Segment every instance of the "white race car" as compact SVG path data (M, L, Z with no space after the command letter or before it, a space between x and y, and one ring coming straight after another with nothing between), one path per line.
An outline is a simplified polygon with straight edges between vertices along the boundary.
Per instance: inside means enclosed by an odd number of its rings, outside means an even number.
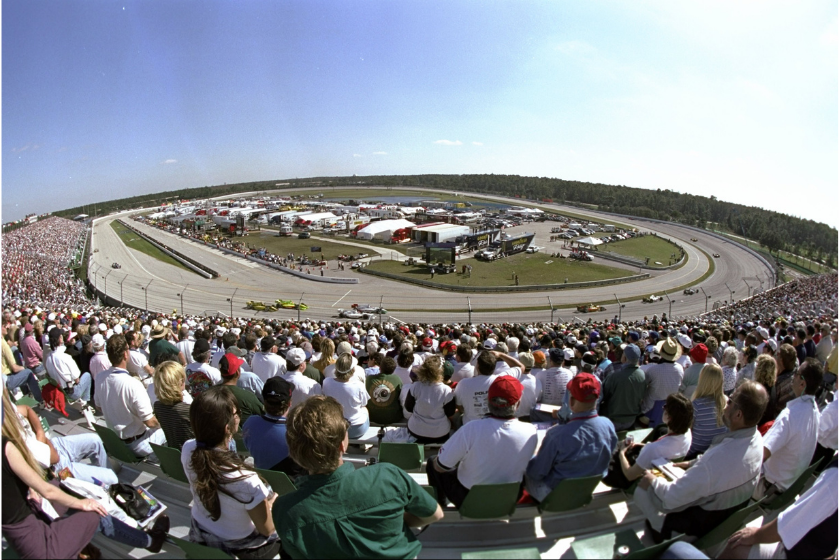
M651 303L660 301L664 298L661 296L652 295L642 300L643 303Z
M363 313L358 311L354 309L348 309L346 310L342 309L338 309L338 316L342 318L355 319L368 320L371 316L367 313Z
M385 308L373 306L366 304L353 304L352 307L355 310L362 313L379 314L385 314L388 312Z

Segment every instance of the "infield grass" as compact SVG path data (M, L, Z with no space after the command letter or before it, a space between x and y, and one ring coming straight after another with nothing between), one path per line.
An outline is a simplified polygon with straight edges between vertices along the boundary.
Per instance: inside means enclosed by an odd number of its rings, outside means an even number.
M649 257L649 261L648 266L655 268L664 268L670 265L672 255L679 259L679 249L659 236L647 235L609 243L597 246L599 251L607 251L618 254L637 258L644 260ZM597 255L597 251L593 253ZM655 264L658 262L662 264Z
M192 273L196 272L185 266L180 262L165 253L144 239L139 236L134 232L121 224L116 219L110 222L111 228L115 231L125 245L130 248L138 251L167 264L179 267Z

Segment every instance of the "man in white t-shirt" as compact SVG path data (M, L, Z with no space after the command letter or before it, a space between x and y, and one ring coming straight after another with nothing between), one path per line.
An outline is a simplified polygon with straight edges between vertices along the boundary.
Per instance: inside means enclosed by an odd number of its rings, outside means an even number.
M366 375L363 368L358 365L358 359L353 354L352 347L349 342L344 341L344 342L339 343L336 349L336 356L340 356L345 353L351 354L352 360L353 372L351 380L357 381L364 385L366 381ZM325 378L335 378L335 374L336 364L334 363L325 368L323 373Z
M517 360L504 353L493 350L484 350L479 356L476 363L477 375L459 382L454 391L456 403L463 413L463 424L482 418L488 413L487 393L494 380L498 375L496 371L496 364L498 360L502 360L511 367L517 367L524 371L524 366Z
M312 379L304 375L303 372L306 368L306 359L305 352L300 348L291 348L286 355L286 365L287 371L282 377L295 386L292 396L290 406L290 410L307 399L310 396L322 394L322 386Z
M764 437L764 460L762 468L763 477L757 488L755 496L760 497L765 494L784 491L794 482L809 465L817 444L817 434L820 422L819 413L814 396L822 381L823 373L821 365L814 358L808 358L793 375L792 387L795 398L788 402Z
M454 365L454 371L451 379L451 383L456 383L475 375L475 368L470 362L472 355L471 349L466 344L462 344L457 347L455 354L456 362Z
M277 354L277 348L275 339L270 336L264 336L260 343L261 352L256 353L253 358L251 366L252 371L265 383L269 378L276 376L281 376L286 373L286 364L284 359Z
M536 428L531 424L516 420L516 413L522 394L522 384L512 376L503 375L495 378L487 393L489 416L463 426L444 444L436 458L427 462L426 469L430 485L436 488L439 503L445 506L447 499L459 508L471 487L478 484L518 483L522 481L528 462L536 450L537 442Z
M147 387L152 380L154 373L154 369L149 365L148 358L139 348L138 339L134 331L129 331L124 335L129 346L130 352L128 361L125 368L133 375L139 378Z

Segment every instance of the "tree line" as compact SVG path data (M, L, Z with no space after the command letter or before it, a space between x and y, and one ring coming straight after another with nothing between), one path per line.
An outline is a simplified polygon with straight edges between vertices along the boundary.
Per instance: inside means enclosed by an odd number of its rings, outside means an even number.
M701 196L660 189L654 190L541 177L487 174L481 175L411 175L328 177L277 180L209 186L143 195L96 204L97 215L182 199L208 198L250 191L262 191L299 188L305 186L341 187L380 186L447 189L462 192L484 193L582 206L603 211L676 222L699 227L723 230L758 241L772 253L784 250L836 267L838 247L838 229L818 222L756 207L722 201L713 196ZM90 208L86 206L68 209L54 214L67 217L72 217ZM278 182L288 183L278 188Z

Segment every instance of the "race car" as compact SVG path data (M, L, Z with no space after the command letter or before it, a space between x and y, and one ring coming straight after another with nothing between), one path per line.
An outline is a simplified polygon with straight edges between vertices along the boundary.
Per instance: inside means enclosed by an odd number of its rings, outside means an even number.
M351 308L362 313L382 314L386 314L387 312L386 308L372 306L367 304L352 304Z
M691 238L692 243L693 242L697 242L699 240L696 238Z
M275 303L279 307L285 309L295 309L306 310L308 309L308 305L302 302L298 304L291 300L287 300L277 299Z
M265 304L260 301L256 301L250 300L246 302L246 307L249 309L265 310Z
M607 307L595 305L590 303L591 304L577 306L577 312L585 313L594 312L605 311Z
M692 295L698 293L699 290L694 288L686 288L683 293L686 295Z
M715 258L720 258L720 254L718 253L714 253L713 256Z
M346 310L342 309L338 309L338 316L343 318L354 319L368 320L371 316L369 314L360 312L354 309L350 309Z
M269 312L275 312L279 309L277 307L272 305L267 305L269 306L265 306L264 311Z
M652 295L642 300L642 303L652 303L661 301L664 298L661 296Z
M114 269L120 269L121 267L121 265L119 263L115 262L110 266Z

